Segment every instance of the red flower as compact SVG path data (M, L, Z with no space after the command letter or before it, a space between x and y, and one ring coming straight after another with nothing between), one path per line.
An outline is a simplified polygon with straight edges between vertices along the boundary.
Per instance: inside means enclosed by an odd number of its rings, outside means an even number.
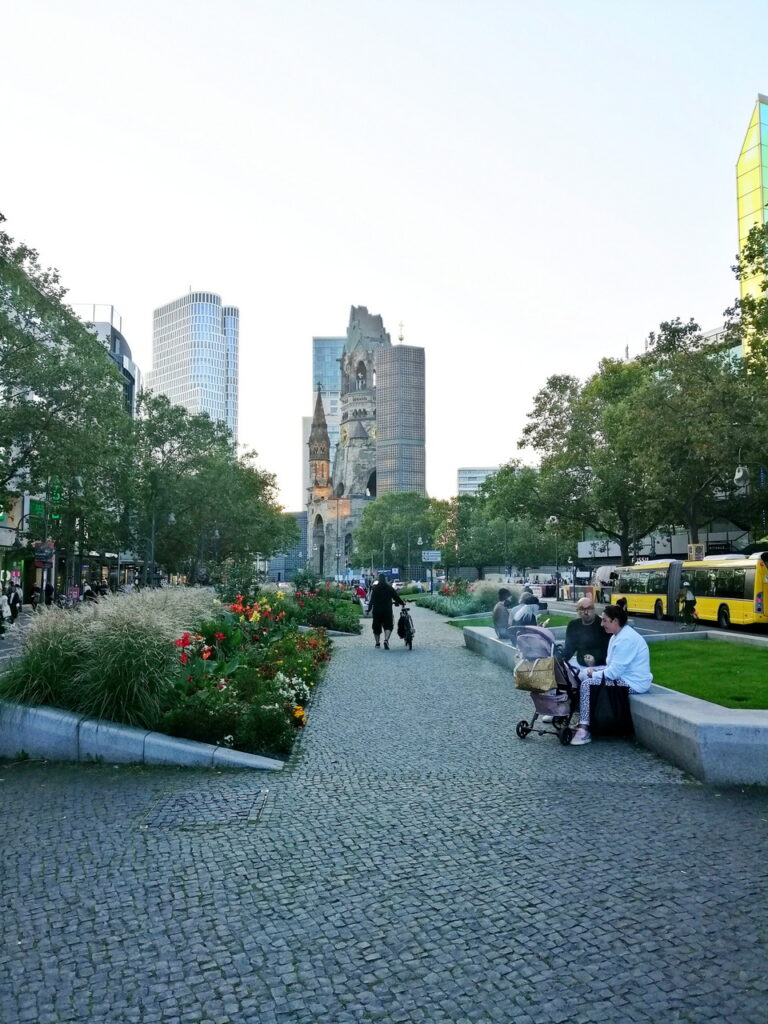
M218 632L214 634L215 638L215 639L220 641L226 639L226 635L220 632Z
M189 660L188 655L184 652L183 652L180 657L180 662L183 664L187 664L188 660Z

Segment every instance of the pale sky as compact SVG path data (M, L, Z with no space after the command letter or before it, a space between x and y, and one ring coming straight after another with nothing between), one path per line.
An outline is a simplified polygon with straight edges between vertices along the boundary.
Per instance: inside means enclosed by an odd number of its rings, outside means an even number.
M661 319L694 317L705 329L718 326L737 289L730 269L736 253L735 163L758 92L768 92L768 4L761 2L553 0L182 0L4 0L0 6L0 90L4 146L0 167L0 203L8 232L38 249L44 264L58 266L72 303L112 303L122 315L124 333L145 375L151 368L152 310L190 290L210 290L241 309L240 442L258 451L262 467L276 474L286 509L301 509L301 417L312 412L311 337L344 333L353 303L381 314L394 342L402 320L407 344L425 347L427 372L427 484L431 496L454 495L458 466L491 466L512 457L534 395L552 372L588 376L602 357L636 353Z

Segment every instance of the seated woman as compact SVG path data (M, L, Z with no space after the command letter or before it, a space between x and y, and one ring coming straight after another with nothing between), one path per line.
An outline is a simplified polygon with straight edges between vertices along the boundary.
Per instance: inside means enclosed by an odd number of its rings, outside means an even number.
M622 686L636 693L647 692L652 682L648 646L643 637L627 624L628 615L625 608L606 604L601 617L601 624L610 637L605 665L585 668L580 671L580 708L579 725L571 741L571 745L584 745L591 741L589 729L590 705L590 689L604 681L607 685Z

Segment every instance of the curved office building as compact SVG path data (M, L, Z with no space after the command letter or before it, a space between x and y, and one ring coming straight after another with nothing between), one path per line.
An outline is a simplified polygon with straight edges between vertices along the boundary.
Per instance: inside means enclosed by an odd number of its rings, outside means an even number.
M219 296L209 292L192 292L154 311L153 334L153 369L147 379L147 387L157 393L164 394L175 404L183 406L192 414L206 413L214 420L223 421L237 441L238 388L239 309L232 306L223 306Z

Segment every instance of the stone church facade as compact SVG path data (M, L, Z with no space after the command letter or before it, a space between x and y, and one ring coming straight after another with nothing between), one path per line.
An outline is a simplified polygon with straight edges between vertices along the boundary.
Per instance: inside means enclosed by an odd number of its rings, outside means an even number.
M309 443L310 484L307 503L308 521L308 564L320 576L342 575L352 555L353 535L365 508L377 496L377 399L376 376L382 353L392 349L392 344L380 315L369 314L366 307L352 307L346 339L340 363L341 386L340 393L341 418L339 440L333 465L330 461L330 443L320 390L318 389Z

